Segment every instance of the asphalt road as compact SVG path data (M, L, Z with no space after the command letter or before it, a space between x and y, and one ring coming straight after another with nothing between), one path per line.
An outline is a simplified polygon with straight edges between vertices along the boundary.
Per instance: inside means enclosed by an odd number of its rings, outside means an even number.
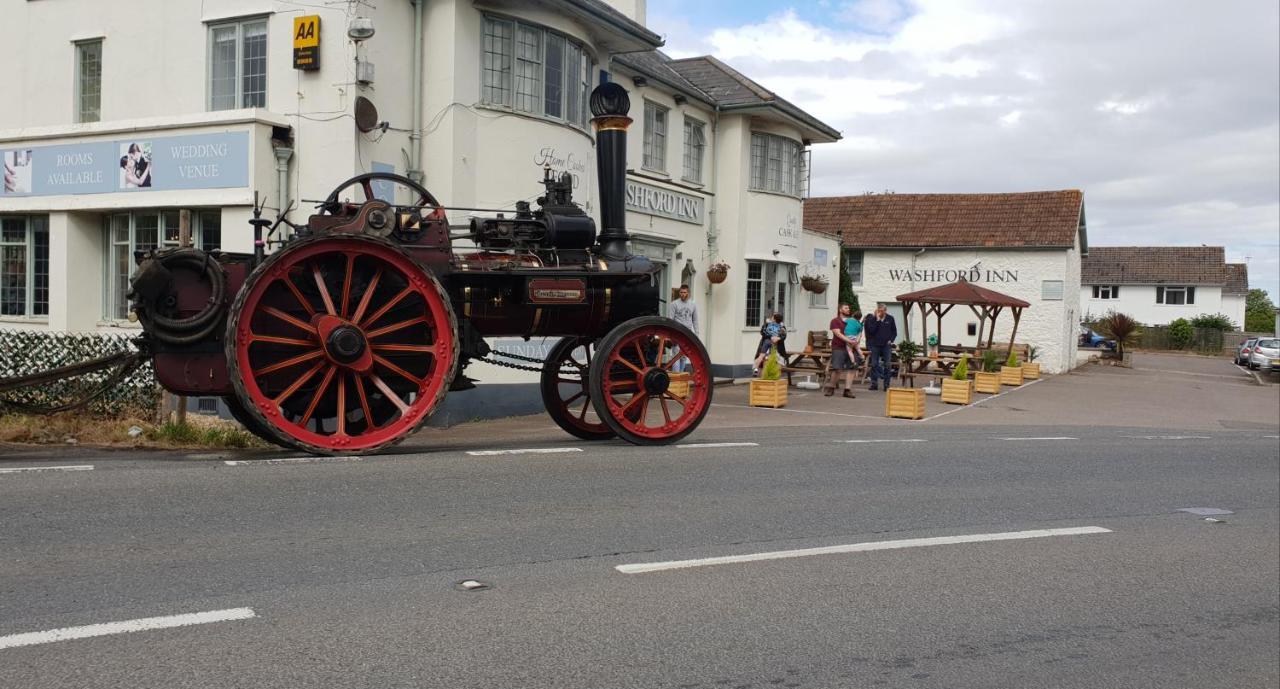
M254 463L79 456L68 462L0 462L0 470L38 466L47 470L0 473L0 687L754 687L1275 687L1280 678L1280 441L1273 430L1184 434L1151 428L919 427L910 431L780 428L699 433L698 441L749 445L649 449L572 441L532 446L495 438L491 450L560 450L538 454L471 454L459 448L350 461ZM802 556L626 574L616 566L899 540L918 547ZM167 628L56 641L52 630L227 609L246 618ZM1097 526L1108 532L921 546L919 539ZM1192 506L1230 510L1218 524L1178 509ZM463 591L463 580L480 580L487 588ZM95 467L78 471L52 470L66 464Z

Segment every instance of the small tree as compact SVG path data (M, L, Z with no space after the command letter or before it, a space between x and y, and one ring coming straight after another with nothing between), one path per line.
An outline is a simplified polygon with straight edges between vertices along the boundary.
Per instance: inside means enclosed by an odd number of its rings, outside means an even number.
M779 380L781 377L781 369L778 358L777 346L772 346L761 373L761 379L766 380Z
M967 380L969 368L968 364L969 356L968 354L964 354L954 368L952 372L951 377L956 380L963 381Z
M1016 367L1020 366L1016 351L1011 346L1005 365L1009 367Z
M1114 340L1117 346L1117 355L1123 357L1127 346L1135 342L1141 332L1141 326L1136 320L1124 313L1110 311L1098 322L1098 329L1104 335Z
M850 304L852 311L859 311L860 309L858 298L852 287L852 281L848 266L847 250L840 250L839 282L839 293L838 297L839 303L846 303Z
M1039 351L1037 347L1033 345L1028 347L1027 354L1027 362L1033 362L1037 359L1039 355Z
M998 372L999 364L999 360L997 354L991 350L987 350L983 352L981 364L983 372L991 373Z
M1195 328L1219 330L1220 331L1228 331L1235 330L1236 326L1227 315L1219 313L1213 314L1201 314L1191 319L1190 325Z
M1248 291L1246 298L1246 312L1244 330L1252 332L1272 332L1274 328L1275 306L1265 290L1255 288Z
M1168 327L1168 332L1171 349L1184 349L1190 342L1194 334L1193 326L1186 318L1178 318L1171 322Z

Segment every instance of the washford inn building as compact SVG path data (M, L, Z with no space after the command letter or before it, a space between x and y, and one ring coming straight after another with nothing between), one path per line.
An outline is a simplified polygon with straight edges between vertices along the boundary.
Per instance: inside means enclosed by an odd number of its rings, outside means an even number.
M1179 318L1191 319L1202 314L1224 314L1241 330L1245 321L1245 301L1248 291L1247 263L1226 263L1224 248L1220 246L1165 246L1129 247L1092 247L1082 264L1081 302L1087 320L1100 317L1111 311L1125 313L1142 323L1150 325L1165 325Z
M798 286L803 274L832 275L838 248L831 237L801 230L801 201L807 190L809 146L839 139L839 132L711 57L670 60L656 51L663 41L645 26L645 0L409 0L374 3L297 3L280 0L224 0L200 3L142 0L107 9L97 0L0 0L0 23L10 30L12 59L0 74L0 87L12 96L0 110L0 149L5 181L0 190L0 327L81 332L133 332L126 296L135 250L178 244L181 210L190 211L192 240L199 247L249 253L253 246L249 221L255 197L266 201L268 215L295 204L294 220L303 220L341 181L364 172L395 172L419 181L446 205L497 210L539 197L544 170L572 175L575 200L598 220L598 185L587 95L601 81L618 81L631 92L627 229L635 234L633 249L659 263L662 289L692 283L700 314L700 334L708 345L718 376L748 372L761 319L774 310L784 312L793 330L821 328L830 311L828 303ZM537 375L476 362L465 373L483 383L478 390L450 396L439 414L445 421L538 409ZM553 343L515 339L490 342L500 350L537 357ZM706 267L717 260L731 265L728 281L712 287L705 278ZM466 223L468 211L450 211L451 222Z
M882 301L898 321L899 340L906 336L899 295L963 279L1028 302L1017 330L1017 342L1035 346L1044 371L1058 373L1076 366L1080 305L1080 268L1082 255L1088 251L1083 194L1076 190L1017 193L953 194L874 194L840 197L816 197L805 201L804 227L841 236L854 291L865 313ZM941 345L978 345L979 318L964 307L954 308L942 321ZM995 342L1008 341L1013 327L1012 318L1002 317L996 323ZM914 340L919 341L920 317L917 309L909 326ZM935 332L936 322L930 321L930 333Z

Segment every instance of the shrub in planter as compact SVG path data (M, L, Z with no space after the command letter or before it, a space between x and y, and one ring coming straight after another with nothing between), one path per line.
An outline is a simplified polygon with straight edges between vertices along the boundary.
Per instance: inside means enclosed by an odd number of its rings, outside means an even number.
M1037 379L1041 377L1040 363L1032 363L1038 358L1039 352L1035 346L1029 346L1027 352L1027 361L1022 363L1023 375L1025 379Z
M894 418L922 419L925 415L925 393L923 389L911 388L891 388L886 391L886 416Z
M953 370L951 376L942 380L942 387L941 398L943 402L957 404L971 404L974 387L973 383L968 376L968 356L964 355Z
M1117 343L1116 356L1123 359L1128 346L1136 342L1141 332L1141 326L1135 319L1123 313L1112 311L1097 323L1097 330Z
M749 406L756 406L777 408L787 405L787 381L781 377L781 367L778 360L777 348L773 347L770 352L763 368L759 379L754 379L749 382Z

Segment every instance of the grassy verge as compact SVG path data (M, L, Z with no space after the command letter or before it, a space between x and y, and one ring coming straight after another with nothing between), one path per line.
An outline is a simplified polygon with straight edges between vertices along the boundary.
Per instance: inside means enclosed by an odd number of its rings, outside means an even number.
M189 415L187 423L181 424L170 422L158 424L128 415L112 418L96 418L80 413L66 413L53 415L0 414L0 443L43 445L85 445L89 446L163 449L196 448L233 449L267 447L265 443L234 422L198 415Z

